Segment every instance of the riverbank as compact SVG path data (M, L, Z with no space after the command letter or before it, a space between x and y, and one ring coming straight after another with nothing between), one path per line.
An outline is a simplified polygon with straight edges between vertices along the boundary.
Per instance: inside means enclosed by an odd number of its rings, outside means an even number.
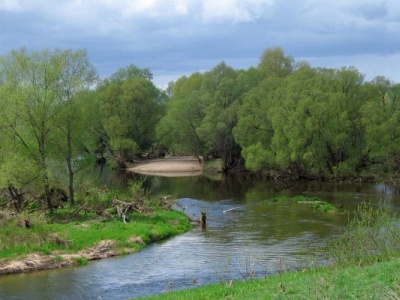
M34 225L30 228L4 226L0 228L1 241L0 256L0 275L31 272L40 270L66 267L85 264L89 261L127 254L136 252L153 242L165 239L189 230L191 226L186 215L176 211L160 211L146 215L142 214L134 214L130 216L131 221L127 223L117 220L102 222L95 220L80 222L72 222L65 224L42 224ZM10 241L6 239L15 239L13 246L7 247Z
M396 259L391 261L378 263L372 265L362 266L355 266L344 268L325 267L285 273L278 275L269 276L262 279L253 279L245 281L230 281L217 284L200 287L189 290L170 292L140 299L164 299L162 300L196 299L203 300L208 299L212 300L221 299L400 299L400 274L398 271L400 267L400 259Z

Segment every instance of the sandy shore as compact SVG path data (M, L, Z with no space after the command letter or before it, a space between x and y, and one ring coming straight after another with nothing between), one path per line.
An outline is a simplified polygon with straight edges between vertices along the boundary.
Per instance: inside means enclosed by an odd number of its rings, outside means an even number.
M147 160L139 161L129 166L128 166L127 170L137 173L153 175L170 177L187 176L191 176L200 175L202 172L202 165L198 161L197 157L187 156L181 156L179 157L174 157L168 158Z

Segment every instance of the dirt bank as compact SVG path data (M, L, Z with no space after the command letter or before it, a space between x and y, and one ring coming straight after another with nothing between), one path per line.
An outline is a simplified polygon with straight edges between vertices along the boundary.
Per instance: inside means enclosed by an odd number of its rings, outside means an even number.
M127 170L137 173L153 175L170 177L185 176L191 176L200 175L202 172L202 166L196 157L188 156L181 156L179 157L174 157L159 159L144 160L136 162L128 166Z
M103 240L96 246L88 250L73 254L63 254L53 253L49 255L40 255L35 253L27 255L24 259L10 260L0 261L0 275L9 274L24 273L48 269L53 269L70 266L78 265L80 260L95 260L120 255L114 249L115 242L112 240ZM130 248L125 250L125 254L136 251L134 249Z

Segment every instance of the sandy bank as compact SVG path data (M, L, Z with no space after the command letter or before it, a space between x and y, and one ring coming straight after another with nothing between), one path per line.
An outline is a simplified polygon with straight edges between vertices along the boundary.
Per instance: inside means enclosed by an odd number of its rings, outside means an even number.
M175 157L160 159L145 160L139 161L135 163L128 166L127 170L131 171L136 173L170 177L187 176L194 176L202 174L202 165L198 161L197 157L187 156L181 156L179 157Z

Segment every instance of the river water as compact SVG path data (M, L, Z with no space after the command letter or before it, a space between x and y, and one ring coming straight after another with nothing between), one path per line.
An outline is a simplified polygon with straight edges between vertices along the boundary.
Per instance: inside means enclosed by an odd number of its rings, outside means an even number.
M206 229L196 227L189 232L162 242L153 244L136 254L90 262L87 266L45 271L28 274L0 276L0 299L123 299L155 294L178 289L189 288L212 283L266 276L287 270L299 268L306 265L323 265L329 262L322 249L331 240L340 233L347 224L349 216L363 200L378 205L381 201L396 209L400 208L399 190L383 184L358 184L306 182L270 182L259 178L241 177L219 180L202 176L173 178L146 176L144 184L155 192L176 198L179 205L176 209L184 209L187 214L195 218L199 216L201 211L206 211L209 222ZM258 204L263 200L279 196L293 196L296 195L315 196L341 207L345 213L339 214L332 214L315 211L304 205L286 203ZM236 208L229 213L223 211Z

